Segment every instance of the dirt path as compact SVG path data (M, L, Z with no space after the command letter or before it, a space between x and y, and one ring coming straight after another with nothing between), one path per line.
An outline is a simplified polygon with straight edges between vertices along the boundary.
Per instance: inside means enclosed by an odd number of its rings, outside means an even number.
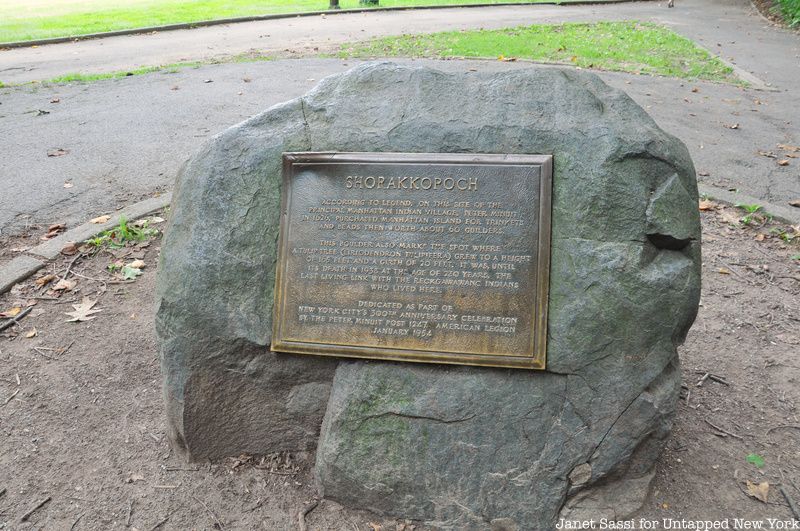
M217 464L186 465L173 458L165 439L158 356L153 331L153 285L160 240L148 245L77 260L68 279L78 283L63 295L36 286L33 279L0 298L0 310L38 301L20 325L0 333L0 493L0 529L151 529L160 522L163 529L241 529L297 529L297 514L316 498L309 470L313 455L278 455L256 460L247 456ZM704 289L699 317L680 352L685 386L673 435L659 463L655 489L639 519L791 518L778 486L800 503L800 420L798 416L800 364L796 356L800 343L800 261L790 257L800 252L799 239L789 246L778 237L779 230L792 230L781 225L741 228L734 225L741 212L722 208L704 213ZM309 529L375 529L370 523L382 524L384 530L411 530L405 523L343 508L326 500L308 515ZM118 260L144 259L144 273L132 283L114 281L106 266ZM65 313L85 297L97 301L94 320L67 324ZM767 504L745 495L746 482L770 484ZM63 276L74 257L62 257L43 272ZM760 469L746 461L748 454L759 454L766 464ZM20 524L20 517L48 497L49 501ZM34 239L14 242L22 247Z

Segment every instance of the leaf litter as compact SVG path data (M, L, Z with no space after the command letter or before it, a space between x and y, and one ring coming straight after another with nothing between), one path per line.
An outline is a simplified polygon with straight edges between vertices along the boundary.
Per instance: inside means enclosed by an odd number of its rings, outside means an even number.
M103 224L109 221L111 217L110 215L102 215L97 217L90 220L89 223L96 224Z
M9 308L9 309L2 312L0 312L0 318L13 318L17 316L22 310L23 309L19 306L14 306L16 307Z
M72 305L75 311L71 312L65 312L65 314L73 318L67 320L66 322L79 322L92 320L96 317L92 314L100 313L103 309L93 309L98 300L91 300L87 297L84 297L81 303Z
M768 482L764 481L757 484L747 480L746 482L747 494L752 497L764 503L768 503L768 498L770 486Z

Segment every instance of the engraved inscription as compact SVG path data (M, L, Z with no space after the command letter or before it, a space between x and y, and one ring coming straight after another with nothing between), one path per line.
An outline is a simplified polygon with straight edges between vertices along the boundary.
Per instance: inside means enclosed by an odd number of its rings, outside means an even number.
M284 191L273 344L276 351L403 360L535 368L544 368L547 280L549 265L549 231L550 157L534 156L407 154L298 154L285 155Z

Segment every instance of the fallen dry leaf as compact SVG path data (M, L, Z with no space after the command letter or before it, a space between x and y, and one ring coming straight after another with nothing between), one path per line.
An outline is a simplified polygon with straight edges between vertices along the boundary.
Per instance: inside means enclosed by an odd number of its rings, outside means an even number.
M73 242L69 242L61 249L60 253L67 256L71 256L77 254L78 250L77 245Z
M165 219L157 216L154 216L149 219L150 224L154 224L161 223L165 221Z
M48 232L59 231L66 229L66 224L62 223L58 223L54 224L51 224L48 228Z
M65 322L72 322L87 321L95 318L91 315L102 311L102 309L92 309L97 302L91 300L87 297L84 297L81 303L72 305L75 311L71 312L65 312L65 314L73 317Z
M772 151L758 150L757 154L770 158L777 158L777 157Z
M52 274L48 274L35 280L35 284L40 287L44 286L57 278L56 275Z
M135 473L131 473L125 481L127 483L134 483L137 481L143 481L145 477L141 474Z
M60 98L56 97L52 99L51 98L50 103L59 103L61 101Z
M779 148L785 151L798 152L800 152L800 146L789 145L783 144L777 144L778 148Z
M66 182L63 184L63 188L68 189L73 187L74 186L72 182Z
M747 494L754 498L766 503L768 502L769 486L769 482L762 482L758 484L755 484L749 481L746 481L747 490Z
M700 176L708 176L711 174L707 171L699 171L696 173Z
M137 259L126 265L129 267L137 269L141 269L145 267L145 263L142 259Z
M17 306L16 306L2 312L0 312L0 318L11 318L15 317L21 312L22 308Z
M62 148L55 148L47 151L47 156L50 157L59 157L65 155L69 153L69 150Z
M111 216L109 215L104 215L97 217L90 220L89 222L93 224L103 224L109 221L109 220Z
M789 201L789 205L791 206L800 208L800 199L797 199Z
M760 233L756 235L755 240L760 242L765 240L765 235L762 233Z
M708 211L717 209L718 204L710 200L701 200L699 203L699 210L704 211Z
M25 334L25 337L30 339L31 338L35 337L37 334L38 333L36 328L34 328Z
M70 291L76 286L77 282L72 280L60 279L52 289L55 291Z
M789 160L787 159L782 159L778 161L777 160L777 164L781 166L788 166L789 164Z
M731 275L731 271L729 269L725 268L721 268L718 270L719 274Z
M733 124L724 124L725 127L731 129L739 129L740 125L739 123L735 123Z

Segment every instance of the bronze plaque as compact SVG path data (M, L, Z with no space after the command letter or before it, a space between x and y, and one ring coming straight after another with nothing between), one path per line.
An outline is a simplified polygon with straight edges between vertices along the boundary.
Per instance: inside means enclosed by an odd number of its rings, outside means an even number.
M535 155L364 153L285 153L283 171L283 190L272 351L405 361L545 369L550 240L552 156Z

